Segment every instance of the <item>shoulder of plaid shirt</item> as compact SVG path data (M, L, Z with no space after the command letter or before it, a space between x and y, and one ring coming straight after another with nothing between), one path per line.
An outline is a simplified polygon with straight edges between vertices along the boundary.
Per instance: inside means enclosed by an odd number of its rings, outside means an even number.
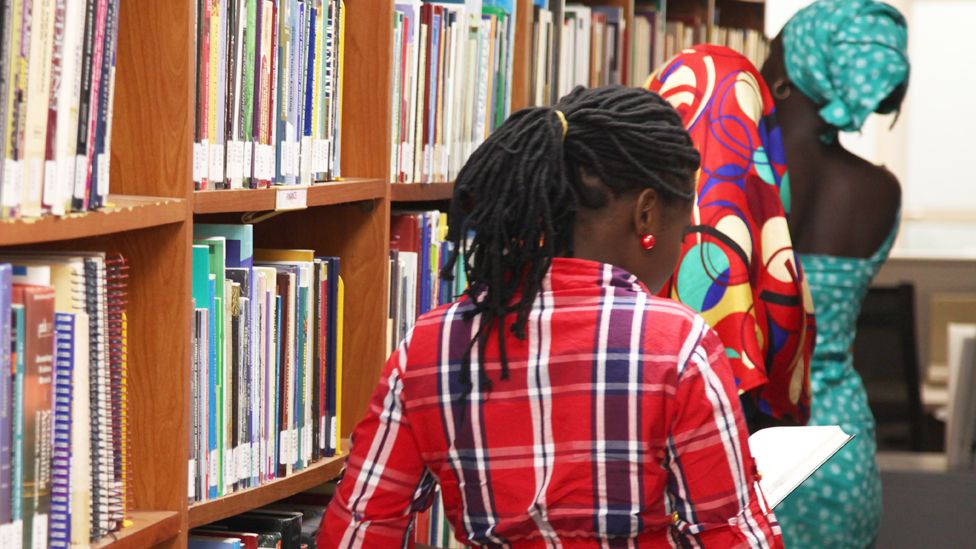
M732 372L719 339L700 317L682 305L650 295L636 279L612 282L611 266L603 266L603 284L563 286L551 276L529 320L527 340L506 339L510 378L500 381L496 335L486 345L487 369L494 388L483 392L473 371L474 386L461 414L458 356L478 325L462 319L466 299L426 314L387 362L365 418L356 427L345 474L324 517L318 536L318 547L413 547L414 514L430 505L439 482L447 517L459 541L466 544L508 547L599 547L631 540L644 547L782 547L779 525L763 502ZM591 267L581 263L569 270L574 276Z

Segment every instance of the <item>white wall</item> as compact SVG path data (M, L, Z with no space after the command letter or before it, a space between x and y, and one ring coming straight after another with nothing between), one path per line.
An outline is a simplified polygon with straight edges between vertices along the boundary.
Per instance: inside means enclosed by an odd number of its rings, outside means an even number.
M900 179L903 187L903 229L896 247L905 253L941 251L943 255L971 254L976 251L976 170L968 167L969 159L976 160L976 63L976 0L887 0L905 15L909 25L909 52L912 68L909 90L896 125L892 128L893 116L873 115L859 134L842 134L841 142L853 152L874 163L884 165ZM812 0L766 0L766 34L774 37L793 13Z

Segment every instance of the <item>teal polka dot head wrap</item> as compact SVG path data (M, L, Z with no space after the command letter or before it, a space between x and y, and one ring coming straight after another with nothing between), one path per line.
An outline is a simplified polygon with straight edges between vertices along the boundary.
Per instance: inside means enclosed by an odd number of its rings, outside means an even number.
M794 86L821 107L820 116L830 125L840 131L858 131L871 113L878 112L883 101L908 79L910 66L907 55L907 27L905 19L897 9L874 0L819 0L796 14L785 26L782 35L786 71Z

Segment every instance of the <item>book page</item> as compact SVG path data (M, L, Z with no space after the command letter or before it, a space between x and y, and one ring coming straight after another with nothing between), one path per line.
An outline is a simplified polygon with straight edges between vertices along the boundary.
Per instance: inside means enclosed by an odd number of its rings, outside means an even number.
M774 508L853 437L844 432L839 426L808 426L804 427L776 427L763 429L750 436L749 445L761 476L760 485L770 508Z

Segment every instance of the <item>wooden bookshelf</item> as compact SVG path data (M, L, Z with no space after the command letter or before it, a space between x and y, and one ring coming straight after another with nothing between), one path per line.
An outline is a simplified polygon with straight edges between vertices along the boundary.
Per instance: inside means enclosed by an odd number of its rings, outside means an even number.
M396 202L424 202L447 201L453 197L454 187L454 182L449 182L445 183L413 184L391 184L391 201Z
M261 189L197 191L193 192L193 213L198 214L262 211L275 210L277 192L291 188L284 186ZM386 183L380 179L353 178L339 181L315 184L307 188L307 207L335 205L384 198Z
M300 473L209 502L187 505L190 416L191 253L194 222L240 222L240 213L274 211L277 189L193 192L192 157L195 95L195 0L175 0L164 2L127 2L120 12L111 157L111 208L98 212L28 221L0 222L0 248L26 245L42 249L121 251L129 260L129 413L133 508L156 510L132 512L133 525L94 546L100 548L159 547L184 548L190 528L260 506L336 478L345 463L343 455L318 462ZM389 169L394 0L355 0L346 2L341 164L344 179L308 187L307 207L254 224L255 246L314 249L320 255L339 255L346 285L341 434L347 436L365 412L386 356L390 213L392 203L442 207L453 196L454 184L391 185ZM532 0L517 0L511 110L528 106ZM628 27L632 27L634 0L583 0L586 4L623 6ZM666 4L683 3L715 8L715 0L671 0ZM724 11L734 2L720 0L718 4Z
M0 246L41 243L119 233L181 222L186 218L186 201L182 199L139 196L109 195L108 201L109 206L101 210L84 213L69 214L62 217L48 216L40 218L34 218L0 221Z
M260 487L243 490L215 500L190 505L188 511L188 526L192 528L200 526L266 505L327 482L337 477L345 463L345 456L336 456L313 463L309 468L289 476L278 479Z
M153 546L174 538L180 533L181 523L181 515L174 511L137 511L130 514L132 524L115 533L111 534L92 546L93 549L137 549Z

